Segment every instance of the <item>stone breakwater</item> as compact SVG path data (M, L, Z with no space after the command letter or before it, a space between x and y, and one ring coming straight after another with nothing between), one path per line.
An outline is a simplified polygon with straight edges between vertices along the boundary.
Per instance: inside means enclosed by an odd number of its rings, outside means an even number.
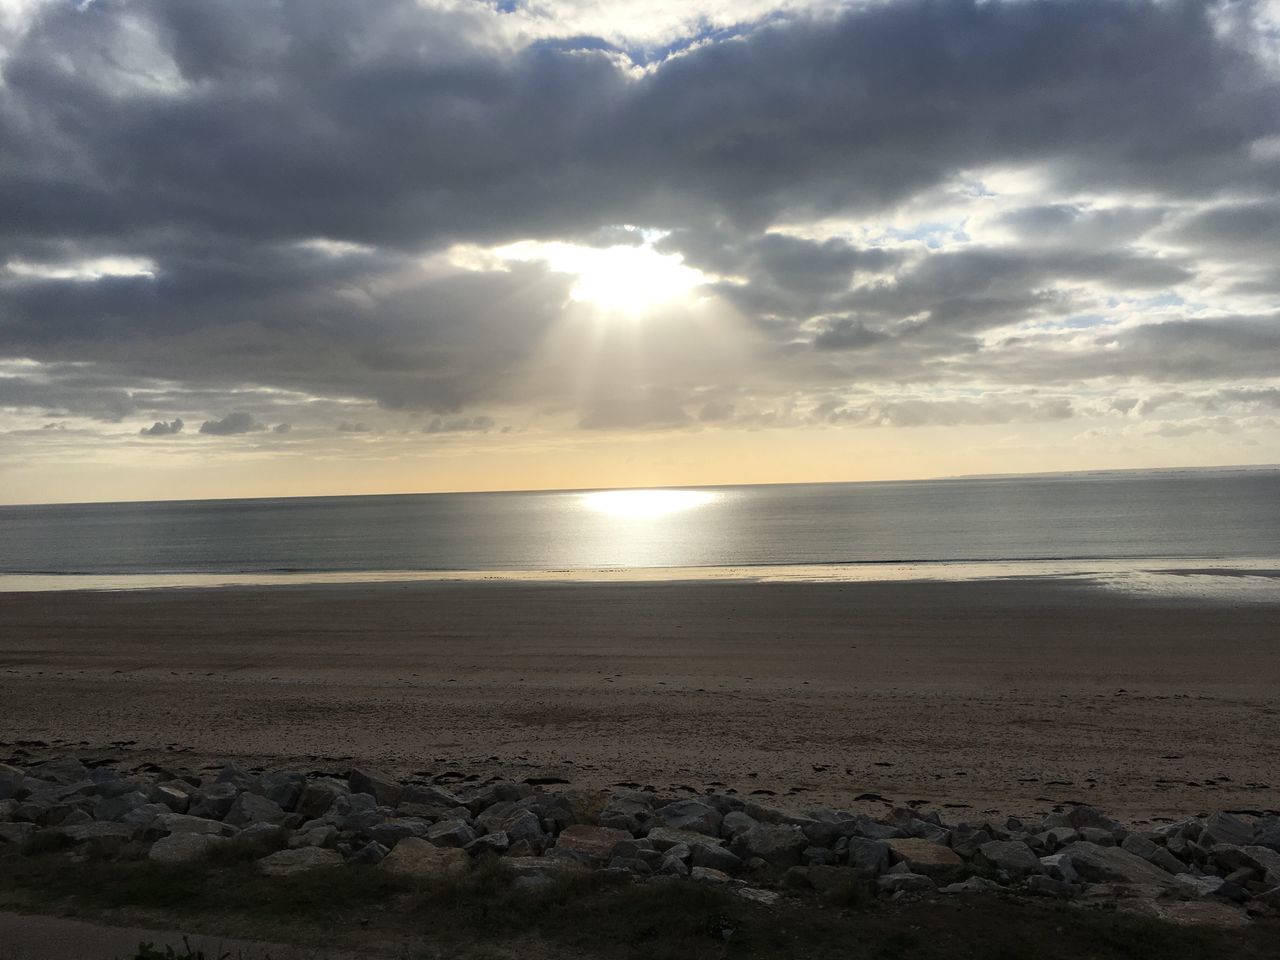
M63 849L71 858L146 859L163 863L200 862L225 845L260 841L259 870L272 876L356 863L416 878L464 875L478 858L495 857L521 887L536 890L568 872L600 868L640 879L667 876L728 885L742 896L768 905L787 895L873 894L885 898L1002 892L1122 907L1180 922L1246 923L1251 916L1280 916L1280 816L1220 812L1144 830L1131 829L1087 805L1067 806L1041 819L948 824L936 813L897 807L878 817L826 808L786 811L727 793L680 799L634 788L594 794L505 781L453 786L404 781L360 768L340 776L286 771L248 771L232 765L203 775L147 764L128 773L66 757L19 767L0 763L0 856Z

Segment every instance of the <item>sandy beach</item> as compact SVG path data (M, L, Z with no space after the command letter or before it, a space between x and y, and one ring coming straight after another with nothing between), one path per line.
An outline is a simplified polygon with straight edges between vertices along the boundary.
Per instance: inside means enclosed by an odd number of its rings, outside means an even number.
M1025 580L958 583L765 584L735 583L556 584L401 584L0 595L0 758L67 753L198 768L230 760L336 771L360 762L443 782L500 775L595 788L625 782L672 790L732 789L798 807L835 803L850 809L916 802L964 814L1046 812L1056 804L1085 801L1135 821L1215 810L1273 810L1280 805L1280 631L1280 602L1247 604L1132 596L1083 583Z

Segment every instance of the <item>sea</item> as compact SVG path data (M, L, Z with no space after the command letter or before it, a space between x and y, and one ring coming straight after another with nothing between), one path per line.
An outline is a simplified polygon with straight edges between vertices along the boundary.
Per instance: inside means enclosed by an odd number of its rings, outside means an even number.
M1049 577L1085 579L1126 590L1224 595L1241 600L1280 600L1280 467L962 478L914 481L674 488L361 496L0 506L0 592L416 580L624 581L671 580L835 581Z

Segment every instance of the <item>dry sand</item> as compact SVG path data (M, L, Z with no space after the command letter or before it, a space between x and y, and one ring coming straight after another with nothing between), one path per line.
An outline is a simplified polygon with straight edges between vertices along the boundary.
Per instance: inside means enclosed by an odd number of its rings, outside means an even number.
M895 803L923 800L958 820L981 812L1030 813L1081 800L1134 820L1222 809L1275 809L1280 799L1280 601L1245 605L1124 595L1089 584L1027 580L957 583L402 584L0 595L0 757L72 752L193 767L230 760L336 771L356 761L447 782L466 777L562 778L584 788L627 782L667 789L733 789L795 807L825 803L853 807L852 798L871 793Z

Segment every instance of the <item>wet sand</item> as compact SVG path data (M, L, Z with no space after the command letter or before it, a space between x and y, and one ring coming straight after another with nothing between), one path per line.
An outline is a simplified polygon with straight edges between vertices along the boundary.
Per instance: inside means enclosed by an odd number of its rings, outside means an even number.
M956 819L985 812L1030 813L1081 800L1134 820L1223 809L1270 810L1280 802L1280 605L1130 596L1085 583L1026 580L958 583L395 584L0 595L0 759L67 752L196 768L226 760L339 771L357 761L444 782L501 775L594 787L626 782L677 790L733 789L789 806L922 801Z

